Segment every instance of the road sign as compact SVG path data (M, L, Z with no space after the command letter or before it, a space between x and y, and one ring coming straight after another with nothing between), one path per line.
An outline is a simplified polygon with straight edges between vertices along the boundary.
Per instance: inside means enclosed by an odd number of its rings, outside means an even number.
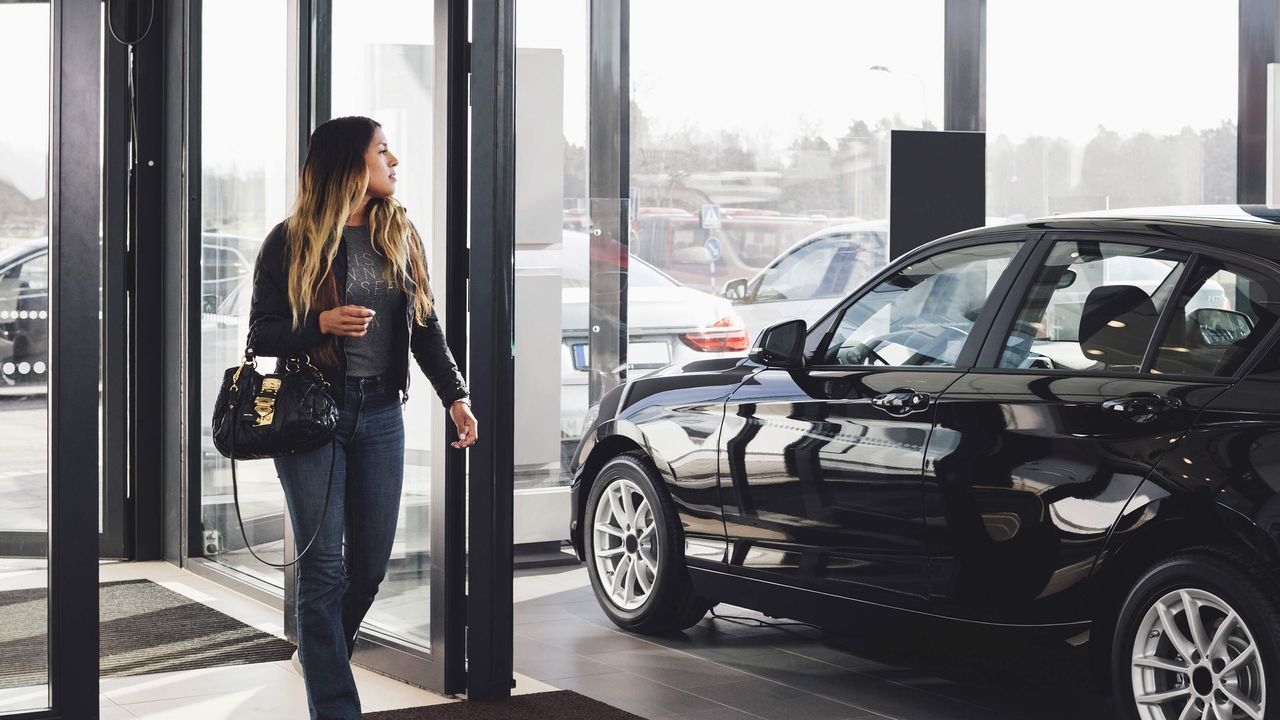
M722 252L721 244L718 238L713 235L708 237L704 243L704 247L711 263L717 262L720 259Z
M705 229L717 229L721 228L721 210L719 205L715 204L703 204L701 207L701 226Z

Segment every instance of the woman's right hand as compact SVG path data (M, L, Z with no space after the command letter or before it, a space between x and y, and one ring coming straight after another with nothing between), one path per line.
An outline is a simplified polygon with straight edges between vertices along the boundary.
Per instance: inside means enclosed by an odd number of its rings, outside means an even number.
M320 313L319 318L320 329L323 333L342 336L355 337L361 337L365 335L369 324L375 313L370 309L355 305L344 305Z

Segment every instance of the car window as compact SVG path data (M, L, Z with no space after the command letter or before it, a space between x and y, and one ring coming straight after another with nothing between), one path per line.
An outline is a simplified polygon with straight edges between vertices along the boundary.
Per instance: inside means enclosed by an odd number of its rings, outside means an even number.
M1067 369L1081 371L1139 371L1160 314L1186 264L1187 253L1132 244L1092 241L1063 241L1056 243L1021 306L1001 356L1000 368Z
M992 289L1020 247L1020 241L965 248L942 253L912 264L877 285L847 308L836 325L831 339L815 364L828 365L953 366Z
M31 308L27 306L31 300L47 297L48 288L48 254L41 253L7 269L0 278L0 320L8 320L17 319L20 311Z
M1151 372L1161 374L1230 376L1237 372L1251 353L1277 322L1277 312L1280 308L1280 286L1274 278L1256 271L1210 259L1198 263L1172 312L1168 331L1157 347Z
M819 289L818 297L842 297L851 293L859 287L872 275L884 267L888 262L887 238L879 233L871 232L855 233L850 242L840 248L823 281L823 288Z
M251 270L243 256L238 252L230 248L204 245L202 252L202 278L204 282L217 281L240 277L248 274Z
M818 295L828 270L832 265L840 248L848 242L848 234L840 234L817 240L810 243L781 259L778 264L765 270L761 277L759 287L755 294L755 300L759 302L810 299Z

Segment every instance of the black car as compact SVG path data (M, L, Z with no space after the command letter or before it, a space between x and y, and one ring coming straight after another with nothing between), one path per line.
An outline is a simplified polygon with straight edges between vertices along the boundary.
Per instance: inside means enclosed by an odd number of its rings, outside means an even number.
M1056 218L962 233L925 245L891 264L810 328L799 320L773 325L759 335L748 358L705 360L672 367L611 389L592 412L574 460L572 538L603 609L618 626L646 634L691 627L717 600L831 627L848 627L876 612L1054 632L1088 638L1099 676L1111 684L1126 718L1263 718L1280 680L1280 356L1275 348L1280 300L1280 214L1263 207L1170 209Z

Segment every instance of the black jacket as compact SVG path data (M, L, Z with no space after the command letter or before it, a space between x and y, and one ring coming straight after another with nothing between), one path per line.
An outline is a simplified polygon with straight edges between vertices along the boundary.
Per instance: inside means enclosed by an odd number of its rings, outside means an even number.
M255 265L248 337L248 345L256 355L277 357L277 372L283 373L287 358L311 351L327 338L319 327L319 311L312 309L295 331L292 326L292 311L287 292L287 269L288 257L284 223L279 223L267 236L261 248ZM408 400L409 374L408 356L410 351L447 409L455 401L469 395L466 384L446 343L444 334L434 309L425 325L416 324L413 317L413 304L406 299L404 331L393 334L393 350L395 361L392 366L393 385L403 393L402 403ZM330 384L335 401L341 408L345 397L345 338L340 338L344 352L339 354L339 367L327 367L316 363ZM333 267L338 287L343 289L344 301L348 266L345 240L341 240ZM414 281L410 278L406 294L412 291Z

